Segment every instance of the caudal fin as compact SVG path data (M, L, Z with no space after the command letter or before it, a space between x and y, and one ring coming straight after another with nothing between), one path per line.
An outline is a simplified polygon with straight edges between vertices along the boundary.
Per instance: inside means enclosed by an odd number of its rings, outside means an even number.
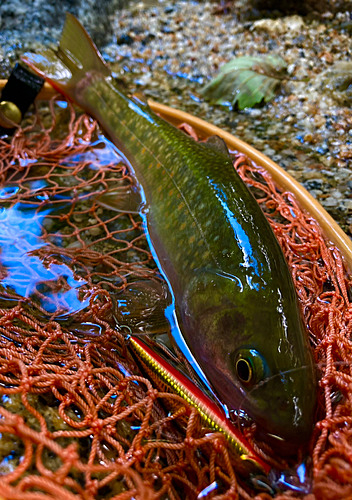
M75 87L80 80L85 76L87 72L94 71L106 75L110 74L98 50L81 24L72 14L66 13L66 19L59 46L57 51L47 49L38 54L30 53L25 53L21 59L37 73L51 83L53 87L71 99L75 101Z

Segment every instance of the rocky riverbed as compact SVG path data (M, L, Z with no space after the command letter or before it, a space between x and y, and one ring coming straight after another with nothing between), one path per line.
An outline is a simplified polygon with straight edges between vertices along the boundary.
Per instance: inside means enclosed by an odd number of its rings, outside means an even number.
M130 90L142 91L150 98L192 113L229 131L252 145L269 156L305 186L322 204L348 234L352 236L352 172L350 166L352 155L352 101L351 52L352 12L321 12L303 17L296 15L287 17L254 19L245 1L235 1L222 7L210 2L172 1L124 4L123 0L104 3L103 8L98 9L98 3L66 0L63 7L79 16L98 42L104 56L118 76L122 77ZM272 102L260 107L239 111L220 106L211 106L200 96L200 90L218 71L221 66L235 56L279 54L288 64L288 79L283 82L280 92ZM6 76L11 66L21 52L40 48L44 44L53 44L58 37L63 23L63 15L57 12L54 2L36 0L30 9L25 1L5 2L1 5L0 54L2 58L1 75Z

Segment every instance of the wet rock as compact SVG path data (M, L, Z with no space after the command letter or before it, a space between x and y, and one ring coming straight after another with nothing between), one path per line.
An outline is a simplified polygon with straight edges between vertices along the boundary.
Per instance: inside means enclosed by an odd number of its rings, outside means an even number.
M133 43L133 38L127 34L123 34L116 40L116 44L119 45L132 45Z
M322 188L323 180L321 179L310 179L304 183L304 186L311 191L312 190L320 190L321 186Z
M327 144L325 143L322 144L316 148L316 150L319 154L324 155L329 151L329 148Z
M304 25L303 19L298 15L288 17L283 20L263 19L254 22L251 29L258 31L265 31L271 34L282 34L288 31L299 31Z

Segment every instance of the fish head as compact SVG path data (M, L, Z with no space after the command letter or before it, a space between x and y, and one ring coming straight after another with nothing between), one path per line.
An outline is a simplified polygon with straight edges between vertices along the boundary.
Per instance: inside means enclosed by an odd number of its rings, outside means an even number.
M181 321L183 333L190 348L203 370L221 403L230 411L245 413L257 424L257 436L282 454L290 455L309 442L314 423L316 394L316 376L311 352L300 314L295 293L285 293L281 290L251 290L238 277L211 270L203 270L195 273L189 282L182 301Z

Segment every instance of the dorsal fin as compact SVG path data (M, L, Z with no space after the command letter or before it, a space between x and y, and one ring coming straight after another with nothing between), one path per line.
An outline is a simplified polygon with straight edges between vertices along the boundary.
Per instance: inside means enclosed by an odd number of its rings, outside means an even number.
M136 92L131 95L131 100L132 100L137 104L141 106L149 106L147 100L146 96L141 92Z
M203 141L203 145L220 153L226 156L227 157L229 157L229 152L226 144L224 140L218 136L217 135L213 135L208 138L204 143Z

